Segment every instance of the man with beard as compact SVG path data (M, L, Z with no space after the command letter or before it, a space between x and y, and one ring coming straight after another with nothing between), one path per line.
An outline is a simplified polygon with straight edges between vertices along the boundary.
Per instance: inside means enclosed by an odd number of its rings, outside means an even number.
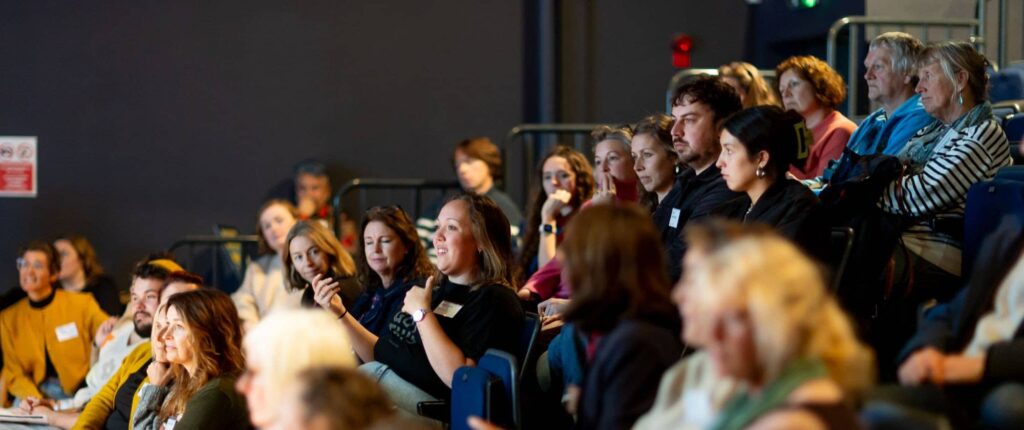
M138 263L134 271L130 290L131 298L126 312L131 312L132 324L125 324L108 331L107 339L97 339L97 343L102 347L96 360L86 377L86 386L78 390L72 399L57 401L46 399L28 398L21 406L24 412L45 416L50 425L62 428L71 428L79 417L81 408L87 403L103 403L101 390L123 365L129 362L126 357L150 351L149 340L153 325L153 319L161 297L161 292L169 282L172 274L183 269L169 258L155 257Z
M708 216L712 210L724 202L740 196L728 189L719 169L715 165L721 151L720 141L721 125L726 118L741 109L742 105L735 90L718 77L702 75L689 80L675 91L671 113L675 121L671 131L673 146L678 156L680 170L671 190L655 209L653 217L656 225L662 232L662 241L668 255L670 280L677 282L681 275L681 259L686 249L681 234L686 224Z

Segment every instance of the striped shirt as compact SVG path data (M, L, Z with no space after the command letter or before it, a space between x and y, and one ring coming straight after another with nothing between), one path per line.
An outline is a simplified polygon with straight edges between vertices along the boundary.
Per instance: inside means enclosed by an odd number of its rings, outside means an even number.
M934 231L932 222L937 219L963 219L968 189L975 183L992 178L998 169L1012 164L1006 135L995 120L990 119L958 131L951 128L945 131L936 142L922 142L915 137L907 146L920 145L933 146L924 164L911 164L905 176L889 185L884 192L880 204L883 210L890 213L923 218L922 222L910 228L903 236L905 246L926 260L953 274L960 275L960 241L947 233ZM902 199L897 193L898 186L903 188Z

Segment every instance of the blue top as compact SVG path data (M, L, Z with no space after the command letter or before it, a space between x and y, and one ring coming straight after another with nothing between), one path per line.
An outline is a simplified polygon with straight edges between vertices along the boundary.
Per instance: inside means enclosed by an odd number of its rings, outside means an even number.
M401 311L406 292L415 285L425 285L424 279L414 278L407 280L395 280L389 288L377 288L372 291L363 292L358 298L355 304L350 310L351 314L369 331L375 335L380 336L396 313Z
M899 153L914 134L919 130L935 121L924 109L920 101L920 96L915 94L898 107L892 114L891 118L888 118L884 109L879 109L866 117L852 135L847 145L852 150L860 155L877 154L895 155Z

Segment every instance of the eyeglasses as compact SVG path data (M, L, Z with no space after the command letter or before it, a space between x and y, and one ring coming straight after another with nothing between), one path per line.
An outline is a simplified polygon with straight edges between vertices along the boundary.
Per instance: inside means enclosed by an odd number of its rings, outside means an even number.
M19 270L25 269L31 267L37 270L42 270L46 269L46 266L40 262L30 263L24 258L18 258L16 261L16 265Z

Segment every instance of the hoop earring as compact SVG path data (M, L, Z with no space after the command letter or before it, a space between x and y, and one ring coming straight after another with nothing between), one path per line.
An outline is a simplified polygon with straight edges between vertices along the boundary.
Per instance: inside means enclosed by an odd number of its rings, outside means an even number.
M756 177L760 178L764 178L766 175L766 173L763 167L759 166L755 171L755 173Z

